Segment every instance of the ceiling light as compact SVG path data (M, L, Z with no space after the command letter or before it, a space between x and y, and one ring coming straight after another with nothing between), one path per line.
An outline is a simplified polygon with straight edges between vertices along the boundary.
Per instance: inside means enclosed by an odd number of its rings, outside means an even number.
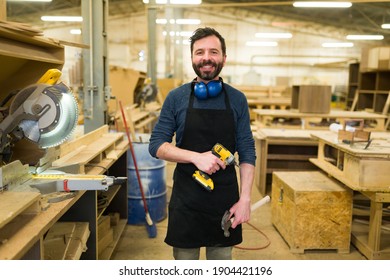
M156 0L155 4L167 4L167 0ZM149 0L143 0L144 5L145 4L149 4Z
M82 20L83 20L81 16L42 16L41 19L43 21L50 21L67 22L82 22Z
M72 29L71 28L70 33L76 35L80 35L81 33L81 29Z
M388 24L382 24L381 27L383 29L390 29L390 23L386 23Z
M166 19L156 19L155 23L156 21L156 24L167 24L168 22L168 20Z
M188 37L192 37L190 36L194 33L191 31L180 31L176 32L174 31L170 31L169 33L169 36L174 37L172 36ZM166 31L163 31L163 36L167 36L168 34Z
M7 0L7 2L52 2L52 0Z
M169 22L170 24L187 25L198 25L202 22L198 19L170 19L169 21L166 19L156 19L156 24L166 24Z
M278 43L276 42L257 41L247 41L246 44L246 46L261 47L274 47L278 46Z
M352 6L352 3L350 2L344 2L316 1L296 1L298 2L294 2L293 5L294 7L305 8L348 8Z
M355 45L351 42L326 42L322 44L322 47L329 48L341 48L348 47L352 47Z
M198 19L176 19L176 24L189 25L198 25L202 22Z
M197 5L202 3L202 1L200 0L155 0L155 4L182 4ZM144 5L145 4L149 4L150 1L148 0L143 0Z
M202 3L202 1L200 0L170 0L170 2L169 0L170 4L195 4L197 5Z
M351 40L383 40L384 38L384 36L382 35L348 35L347 34L346 39Z
M290 33L256 33L255 36L257 38L292 38L292 34Z

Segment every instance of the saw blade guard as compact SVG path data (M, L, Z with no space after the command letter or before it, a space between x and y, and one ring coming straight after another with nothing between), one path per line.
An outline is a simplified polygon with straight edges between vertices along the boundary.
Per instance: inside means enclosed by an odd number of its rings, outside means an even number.
M64 83L60 83L53 85L41 84L33 85L24 89L16 95L9 111L13 113L22 106L23 112L27 117L20 122L18 126L22 130L25 137L35 143L41 148L46 148L58 146L69 138L77 126L78 114L78 108L76 100L70 89ZM29 116L35 116L32 118Z

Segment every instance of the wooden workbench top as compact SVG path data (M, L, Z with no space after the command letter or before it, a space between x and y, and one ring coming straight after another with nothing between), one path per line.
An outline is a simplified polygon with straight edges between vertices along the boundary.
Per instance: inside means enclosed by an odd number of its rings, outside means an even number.
M313 132L312 130L311 136L319 141L323 141L329 145L336 147L340 150L358 157L369 157L367 156L386 158L390 159L390 132L371 132L370 138L372 141L367 149L365 149L367 142L358 143L350 144L341 143L338 139L337 133L329 131L319 131Z
M294 117L298 118L303 117L313 117L340 118L363 119L370 119L374 118L381 119L385 119L388 117L382 114L372 113L362 111L351 111L335 110L331 110L328 114L314 113L301 113L296 110L283 110L261 109L255 109L253 110L256 114L277 117Z

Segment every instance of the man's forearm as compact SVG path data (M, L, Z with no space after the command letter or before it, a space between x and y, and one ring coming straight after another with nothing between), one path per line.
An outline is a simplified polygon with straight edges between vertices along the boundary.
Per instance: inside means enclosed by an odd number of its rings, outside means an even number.
M196 153L192 151L179 148L170 143L166 142L165 142L158 148L157 153L157 158L173 162L182 163L193 163L192 158L198 153Z
M241 188L240 199L242 199L246 201L250 201L253 182L254 178L255 168L256 167L251 164L246 163L242 163L241 165L240 163L240 184Z

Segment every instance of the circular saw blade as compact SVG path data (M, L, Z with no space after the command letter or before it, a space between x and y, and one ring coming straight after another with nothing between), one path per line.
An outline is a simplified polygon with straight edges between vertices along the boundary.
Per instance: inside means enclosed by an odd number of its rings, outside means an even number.
M11 109L15 111L18 106L23 106L24 112L30 115L39 115L38 120L30 120L28 119L22 120L18 126L22 129L25 137L39 145L42 148L47 148L57 146L67 140L71 135L77 125L78 113L78 109L76 100L68 87L62 83L45 87L39 93L33 92L29 89L16 95Z

